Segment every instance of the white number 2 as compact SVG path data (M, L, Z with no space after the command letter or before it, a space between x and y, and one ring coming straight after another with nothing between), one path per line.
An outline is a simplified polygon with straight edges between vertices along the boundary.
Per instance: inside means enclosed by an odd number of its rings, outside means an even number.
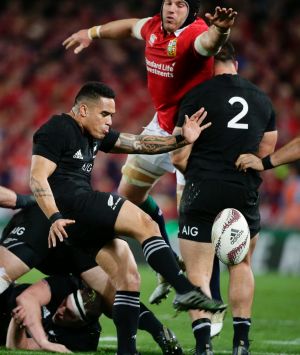
M246 100L244 98L235 96L236 97L232 97L228 102L232 105L236 103L240 103L242 105L242 109L240 113L239 113L230 120L227 125L228 128L241 129L248 129L248 124L244 123L238 123L248 112L248 104Z

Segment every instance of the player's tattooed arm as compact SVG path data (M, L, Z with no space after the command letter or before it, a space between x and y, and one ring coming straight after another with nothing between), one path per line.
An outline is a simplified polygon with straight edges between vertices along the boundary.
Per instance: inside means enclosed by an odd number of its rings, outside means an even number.
M142 135L136 135L124 133L121 133L113 149L111 152L119 153L136 154L158 154L168 152L175 149L179 148L188 144L185 140L183 136L179 135L175 136L170 136L166 137L162 136Z
M195 142L199 137L202 131L211 126L211 122L201 125L207 114L204 108L202 108L189 117L185 114L185 121L182 127L182 134L166 136L140 135L121 133L114 147L111 151L115 153L140 154L159 154L169 152Z
M41 185L40 181L36 179L33 177L31 177L30 181L30 185L33 193L36 199L42 197L53 197L52 192L46 186L46 188Z

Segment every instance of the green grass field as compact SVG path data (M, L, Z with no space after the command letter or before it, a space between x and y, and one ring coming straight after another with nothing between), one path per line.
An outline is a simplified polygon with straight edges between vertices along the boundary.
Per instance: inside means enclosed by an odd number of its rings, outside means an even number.
M274 274L267 274L269 275L256 276L256 293L252 321L252 328L250 337L253 341L251 347L252 351L252 355L269 355L300 354L300 281L299 277L291 276L285 276ZM184 354L192 354L193 345L194 343L189 320L187 314L183 313L176 316L171 305L173 294L171 294L168 299L159 306L152 306L150 307L161 321L175 332L181 343L184 349ZM98 354L115 354L116 348L116 340L113 322L102 317L101 324L103 329ZM223 354L231 354L232 324L229 312L226 318L224 328L220 336L213 340L214 350L214 355ZM142 355L153 355L160 354L159 348L148 334L142 331L138 333L138 348ZM148 305L147 299L155 284L155 274L144 266L141 270L143 283L142 288L142 298L145 304ZM222 273L222 288L224 296L226 295L227 283L227 273ZM33 281L38 277L37 273L32 272L28 275L22 278L23 281ZM13 354L41 354L41 352L14 351ZM0 348L0 354L12 354L12 352Z

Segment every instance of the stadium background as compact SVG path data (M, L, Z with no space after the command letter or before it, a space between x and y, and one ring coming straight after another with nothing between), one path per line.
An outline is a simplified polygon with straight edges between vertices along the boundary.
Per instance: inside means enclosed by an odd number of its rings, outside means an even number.
M152 116L153 110L146 87L146 75L143 56L143 43L130 39L122 42L98 41L78 56L64 50L61 43L70 34L79 29L120 18L149 16L159 11L161 0L63 0L59 1L49 0L0 0L0 184L11 188L21 193L29 192L28 183L32 134L52 113L68 111L75 93L85 80L103 80L116 90L118 112L114 120L114 126L123 131L138 133ZM252 335L254 354L300 355L300 303L299 275L300 271L300 168L298 163L263 173L264 182L261 188L261 212L264 229L255 254L254 263L257 284ZM241 75L253 81L271 97L276 111L279 134L278 148L300 133L300 7L299 0L232 0L224 1L202 0L201 12L212 11L215 5L231 6L239 11L238 20L232 34L232 39L237 49ZM108 191L116 189L120 178L120 169L126 156L99 154L94 168L93 183L95 188ZM172 243L176 246L176 212L174 175L168 174L154 187L154 194L165 214ZM189 322L184 314L174 318L169 301L153 309L163 321L175 331L186 349L191 350L192 339ZM223 335L214 341L217 354L230 354L231 320L227 316ZM108 322L103 325L104 332L101 342L105 354L113 354L115 347L115 333L112 324ZM142 297L145 303L155 284L154 274L142 268L143 288ZM153 347L153 341L143 333L139 338L143 354L159 354L158 349ZM0 230L13 212L0 208ZM227 274L222 273L222 287L226 299ZM31 274L22 280L33 281L41 275ZM278 271L284 275L267 273L270 271ZM1 348L0 353L10 353ZM137 253L138 260L143 261Z

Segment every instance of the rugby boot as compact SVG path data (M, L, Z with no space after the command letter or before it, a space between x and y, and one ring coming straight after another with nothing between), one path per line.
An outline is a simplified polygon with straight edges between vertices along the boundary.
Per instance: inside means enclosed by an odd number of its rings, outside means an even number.
M225 315L226 315L226 310L222 310L224 311L214 313L212 316L211 321L211 328L210 335L211 339L219 335L223 327Z
M172 286L164 279L162 275L158 274L157 273L157 278L158 282L156 287L154 291L152 293L149 298L149 303L152 304L157 304L161 303L162 300L167 298L169 293L170 293ZM182 259L176 254L174 254L179 265L181 270L184 271L186 270L185 265Z
M159 274L157 274L158 283L155 289L149 298L149 303L152 304L159 304L162 300L167 298L169 293L170 293L172 286Z
M227 305L222 303L221 301L215 300L210 298L202 291L200 287L196 287L190 291L183 294L177 293L174 299L173 303L173 307L178 311L186 311L190 309L194 309L205 310L214 313L218 311L222 311L226 309Z
M169 329L165 327L164 326L158 337L154 338L154 339L158 344L162 350L162 354L167 355L182 355L183 353L182 349L174 333Z
M249 349L245 344L245 342L241 340L239 345L235 347L233 347L233 350L232 355L250 355L250 353Z

